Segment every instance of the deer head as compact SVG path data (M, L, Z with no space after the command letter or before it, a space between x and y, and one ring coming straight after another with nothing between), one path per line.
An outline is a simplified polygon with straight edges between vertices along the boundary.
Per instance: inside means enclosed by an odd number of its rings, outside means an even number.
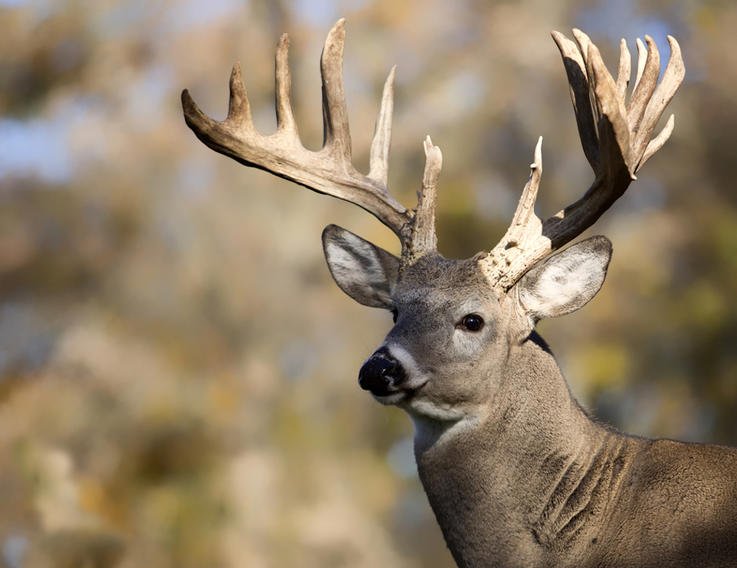
M249 166L257 167L316 191L349 201L369 211L396 234L402 246L399 258L340 227L328 226L323 233L324 252L333 278L345 292L359 303L392 311L396 320L383 345L362 366L358 383L382 403L400 405L416 417L452 422L489 403L509 346L531 339L538 319L568 314L587 303L602 286L613 248L605 237L594 237L555 253L593 224L623 194L645 162L664 145L674 127L673 115L656 137L654 128L683 78L684 69L677 40L669 36L671 57L659 84L660 55L652 39L646 36L647 48L638 40L639 57L635 82L629 97L630 55L623 39L616 81L606 69L598 49L584 33L574 29L575 42L555 31L552 35L562 55L584 153L594 172L594 182L580 199L543 222L535 215L534 206L542 174L542 137L536 145L530 175L509 228L496 247L465 260L446 260L436 251L435 202L443 155L428 136L424 142L426 161L416 208L409 210L389 195L387 180L393 101L394 68L386 79L370 155L369 174L360 174L351 163L351 143L342 76L345 23L341 19L328 34L321 60L324 128L324 146L316 152L306 150L300 140L290 104L290 77L287 61L288 40L285 34L278 44L276 59L276 132L266 136L255 130L239 65L234 66L230 82L230 101L227 119L219 123L202 113L185 89L181 96L186 122L198 138L211 148Z

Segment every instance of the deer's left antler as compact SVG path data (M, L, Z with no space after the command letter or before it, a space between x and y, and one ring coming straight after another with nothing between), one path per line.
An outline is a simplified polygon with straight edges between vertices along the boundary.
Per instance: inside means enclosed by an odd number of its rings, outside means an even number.
M573 30L575 42L556 31L552 35L561 53L567 74L574 111L584 152L595 174L595 180L583 197L543 222L533 212L542 171L541 138L536 147L530 175L509 229L493 250L480 261L487 278L494 287L507 290L530 268L550 253L569 242L593 224L626 190L643 164L664 145L673 131L675 116L671 116L658 136L652 136L660 117L681 83L685 73L679 45L673 37L668 36L671 54L662 79L659 84L660 56L654 41L646 35L647 48L638 38L638 63L635 83L628 101L627 94L631 74L630 55L625 40L621 41L618 74L616 81L605 67L598 49L584 32Z

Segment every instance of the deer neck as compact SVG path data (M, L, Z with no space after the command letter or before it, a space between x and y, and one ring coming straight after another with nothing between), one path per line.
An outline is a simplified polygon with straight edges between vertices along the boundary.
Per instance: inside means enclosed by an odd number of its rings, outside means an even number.
M450 424L430 424L416 418L415 451L419 475L449 547L460 566L488 565L506 557L511 565L537 565L543 552L550 559L551 550L580 551L580 542L595 542L597 526L595 521L612 500L621 478L624 438L593 423L574 400L552 354L538 336L511 350L494 399L479 413Z

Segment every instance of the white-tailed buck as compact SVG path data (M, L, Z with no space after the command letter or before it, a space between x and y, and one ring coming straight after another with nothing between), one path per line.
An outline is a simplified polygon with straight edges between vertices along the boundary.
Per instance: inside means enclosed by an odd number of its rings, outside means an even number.
M267 136L255 130L239 66L232 70L228 116L220 123L202 113L186 90L181 94L186 123L207 146L248 166L261 168L315 191L350 201L370 212L393 231L402 243L400 258L335 225L323 231L324 252L335 282L358 303L393 311L396 324L359 372L359 384L381 403L404 408L415 424L415 454L419 475L450 550L459 566L635 567L648 566L737 566L737 449L626 436L592 420L574 400L550 350L533 329L539 319L567 314L586 304L602 286L613 249L606 237L592 237L551 255L591 226L626 190L643 164L664 145L674 127L672 115L658 135L654 127L685 76L679 45L669 36L670 58L659 82L660 58L653 40L638 41L638 64L630 90L630 54L623 40L616 80L608 72L595 45L581 31L573 30L574 41L555 31L552 35L562 55L584 153L594 171L594 181L583 197L543 222L533 213L542 172L541 143L535 148L530 176L509 229L493 249L465 260L449 260L437 253L434 214L442 152L427 138L424 144L426 163L416 209L408 209L390 196L387 185L394 70L386 81L371 149L368 175L354 169L342 76L344 23L341 19L328 34L321 61L325 146L310 152L301 144L291 109L286 35L279 40L276 58L276 132Z

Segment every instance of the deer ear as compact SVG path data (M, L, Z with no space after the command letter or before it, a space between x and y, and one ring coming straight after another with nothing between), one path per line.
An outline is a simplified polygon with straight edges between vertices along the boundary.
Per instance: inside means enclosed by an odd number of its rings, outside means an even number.
M533 321L568 314L580 308L593 298L603 284L612 252L611 242L604 236L595 236L571 246L560 252L549 257L526 273L516 285L519 299L525 311Z
M323 247L327 263L332 276L340 288L353 299L362 304L369 306L389 309L393 309L392 293L398 278L399 261L397 257L348 231L335 225L328 225L322 233Z

